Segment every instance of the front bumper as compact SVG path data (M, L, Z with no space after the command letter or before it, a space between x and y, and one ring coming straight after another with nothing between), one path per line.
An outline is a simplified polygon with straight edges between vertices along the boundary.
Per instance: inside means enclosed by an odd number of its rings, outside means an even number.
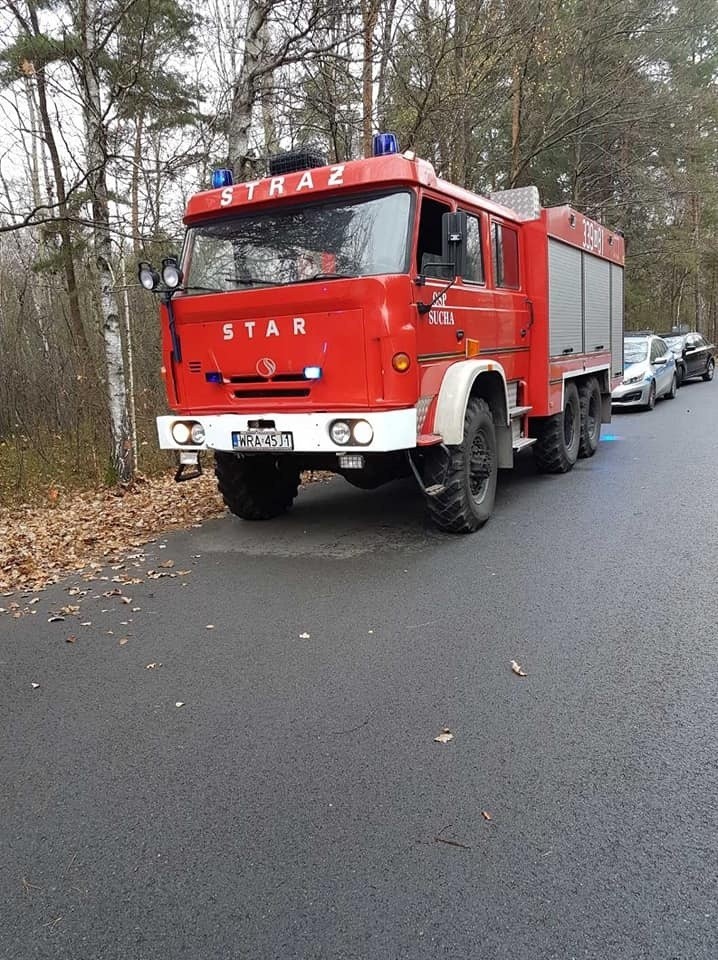
M262 427L277 432L290 432L293 438L293 449L286 453L369 453L413 449L417 443L417 414L416 407L402 410L342 412L292 413L273 412L269 413L202 415L194 416L162 416L157 418L157 428L160 448L187 451L215 450L230 452L237 452L232 443L232 433L256 429L256 421L262 421ZM373 428L373 437L370 443L363 445L350 444L338 445L330 439L329 428L335 420L367 420ZM179 421L197 423L204 427L205 438L202 444L178 444L172 434L172 425ZM281 449L266 452L281 453Z
M623 384L615 388L612 392L611 399L612 405L620 407L635 407L647 405L649 395L651 380L645 380L634 384L624 385Z

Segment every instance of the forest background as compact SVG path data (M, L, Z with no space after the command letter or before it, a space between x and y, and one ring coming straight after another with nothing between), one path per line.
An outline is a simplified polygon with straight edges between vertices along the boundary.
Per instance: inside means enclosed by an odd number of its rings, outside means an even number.
M718 4L711 0L374 0L340 3L335 0L209 0L201 5L171 0L3 0L0 17L0 503L11 504L49 497L59 487L102 485L167 468L168 460L156 448L154 417L165 410L155 301L136 285L136 261L178 251L182 234L181 214L187 195L208 185L212 167L231 165L239 179L264 174L266 155L307 142L321 145L332 162L367 155L374 130L394 130L402 146L431 161L441 175L480 193L532 183L538 185L544 205L568 202L627 236L627 327L665 329L682 323L715 341L718 333Z

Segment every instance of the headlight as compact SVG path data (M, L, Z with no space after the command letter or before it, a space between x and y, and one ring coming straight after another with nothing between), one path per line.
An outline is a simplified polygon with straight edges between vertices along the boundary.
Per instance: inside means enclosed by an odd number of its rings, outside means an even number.
M344 445L348 444L351 438L351 431L349 425L343 421L334 421L329 428L329 433L333 442L339 445Z
M197 444L203 444L205 437L205 429L201 423L196 423L192 425L190 433L192 443Z
M625 385L629 385L638 383L644 380L645 374L641 373L641 374L636 375L626 378L624 378L623 383Z
M176 422L172 427L171 431L175 442L182 445L187 444L191 438L191 428L186 422Z
M360 445L366 445L372 442L373 436L373 429L367 421L363 420L359 420L354 423L352 431L355 442Z

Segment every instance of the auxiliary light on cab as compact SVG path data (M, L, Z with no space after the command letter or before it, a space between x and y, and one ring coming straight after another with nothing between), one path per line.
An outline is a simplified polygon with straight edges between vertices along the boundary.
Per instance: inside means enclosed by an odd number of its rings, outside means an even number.
M157 272L148 261L141 261L138 266L138 279L143 288L149 291L154 291L159 284L160 278Z
M177 289L181 285L183 277L176 258L172 257L163 259L161 268L162 280L166 287L171 290Z

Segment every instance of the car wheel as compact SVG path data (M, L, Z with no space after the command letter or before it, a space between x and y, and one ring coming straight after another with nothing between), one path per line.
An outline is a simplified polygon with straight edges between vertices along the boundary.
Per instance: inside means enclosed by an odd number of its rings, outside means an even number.
M703 380L707 382L711 381L714 376L715 366L715 362L712 357L708 362L706 370L703 376Z
M666 395L666 399L673 399L676 397L678 385L677 378L676 374L674 373L671 383L671 387Z
M654 409L656 402L656 386L655 381L652 381L650 385L647 403L646 402L645 409L649 411Z

